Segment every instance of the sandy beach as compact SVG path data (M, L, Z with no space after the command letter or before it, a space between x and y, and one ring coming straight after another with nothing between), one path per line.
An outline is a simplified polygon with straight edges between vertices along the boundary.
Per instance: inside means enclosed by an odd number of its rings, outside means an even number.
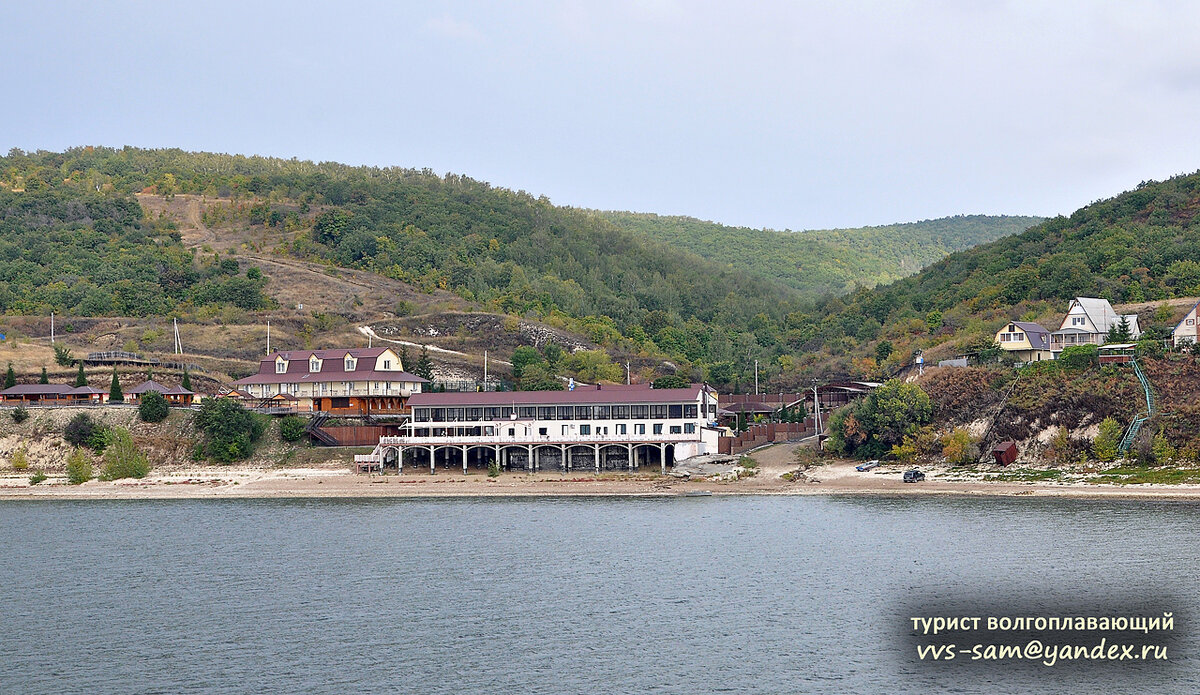
M1200 498L1200 485L1141 484L1120 485L1079 482L1003 482L962 478L961 470L925 468L929 479L920 483L902 483L903 466L889 464L869 472L855 471L855 461L841 461L800 470L794 459L794 445L780 444L753 453L759 468L754 475L736 480L686 480L653 472L593 474L589 472L506 473L491 479L483 471L449 472L406 471L403 475L353 474L348 465L335 460L326 465L303 467L194 466L152 471L148 478L106 482L95 480L79 485L70 485L60 476L53 476L38 485L29 485L28 475L11 472L0 475L0 500L39 499L179 499L320 497L608 496L673 496L710 493L714 495L947 495L974 496L1042 496L1095 498Z

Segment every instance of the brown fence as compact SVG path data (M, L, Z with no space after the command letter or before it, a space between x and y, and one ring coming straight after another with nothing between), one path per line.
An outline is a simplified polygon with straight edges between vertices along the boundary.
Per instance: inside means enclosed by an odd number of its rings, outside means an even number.
M736 436L719 438L718 451L723 454L739 454L747 450L770 443L801 439L815 434L814 421L810 418L801 423L771 423L751 425L747 430Z
M399 426L321 426L320 429L335 440L339 446L376 446L381 436L393 436L399 433Z

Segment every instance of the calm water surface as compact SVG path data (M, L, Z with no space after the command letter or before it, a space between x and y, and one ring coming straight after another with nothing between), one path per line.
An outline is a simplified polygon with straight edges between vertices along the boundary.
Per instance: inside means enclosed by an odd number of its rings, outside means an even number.
M0 505L0 693L341 693L364 692L447 693L735 692L798 693L1200 692L1200 641L1193 636L1199 553L1200 504L1045 500L716 497L684 499L386 500L7 502ZM907 615L954 609L1003 610L1020 615L1062 610L1067 603L1175 611L1178 636L1168 665L1093 665L1082 669L1010 668L918 663L906 638Z

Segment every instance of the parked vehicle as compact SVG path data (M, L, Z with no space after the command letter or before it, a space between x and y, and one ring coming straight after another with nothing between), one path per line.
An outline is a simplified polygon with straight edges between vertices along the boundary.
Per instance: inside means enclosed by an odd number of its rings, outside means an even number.
M880 465L880 460L872 460L862 464L856 466L856 470L860 472L864 472L872 470Z
M903 482L908 483L913 483L925 481L925 474L919 470L915 469L903 472Z

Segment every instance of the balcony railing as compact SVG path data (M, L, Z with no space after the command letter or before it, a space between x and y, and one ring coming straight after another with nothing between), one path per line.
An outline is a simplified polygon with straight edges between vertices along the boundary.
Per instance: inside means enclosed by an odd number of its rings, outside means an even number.
M692 433L664 434L584 435L573 434L565 435L532 435L516 436L494 435L468 436L386 436L380 438L379 446L471 445L523 445L562 444L630 444L684 442L701 440L700 432Z

